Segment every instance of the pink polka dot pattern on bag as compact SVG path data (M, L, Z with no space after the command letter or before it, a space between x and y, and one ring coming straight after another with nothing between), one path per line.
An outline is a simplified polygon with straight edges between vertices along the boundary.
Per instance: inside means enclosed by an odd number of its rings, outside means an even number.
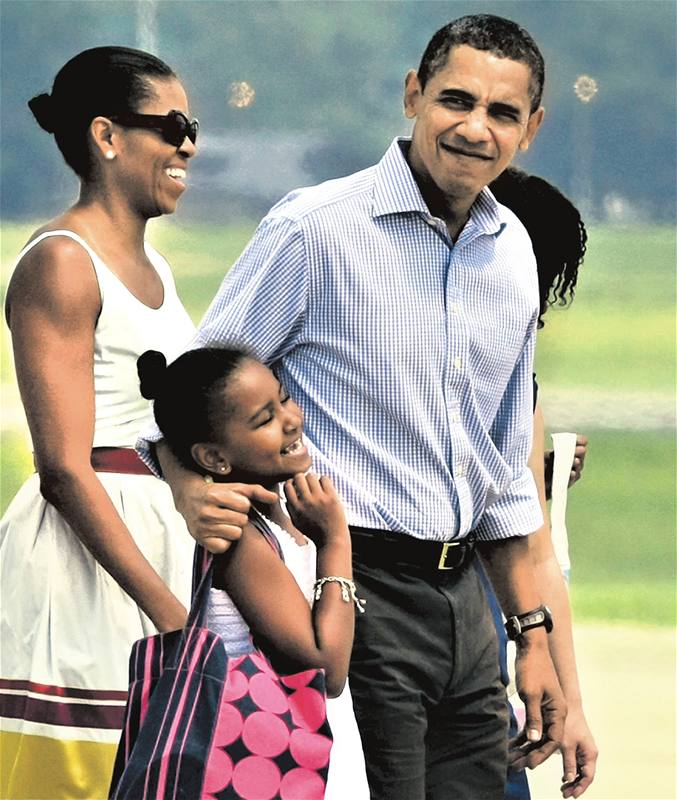
M279 792L281 781L281 772L273 760L256 756L250 756L242 760L234 767L232 781L233 787L239 796L244 800L272 800Z
M299 768L291 770L282 779L280 789L280 795L283 800L299 800L300 797L306 800L323 800L325 792L325 783L317 772Z
M257 706L263 710L277 714L281 714L289 710L289 702L285 691L281 688L280 683L269 676L269 675L261 673L252 677L249 682L249 692L252 699Z
M326 701L324 696L316 689L309 687L305 687L298 690L292 694L289 700L290 708L294 724L304 729L311 731L317 731L326 720Z
M254 754L269 757L279 756L289 746L290 732L286 724L282 718L274 714L262 711L254 713L247 717L244 723L242 735L242 740L249 751Z
M208 794L214 794L222 790L224 786L229 784L232 778L233 768L232 760L228 754L222 748L214 748L210 756L210 765L211 769L207 773L203 788L203 795Z
M290 751L295 761L302 767L312 770L320 769L328 765L332 741L327 737L321 734L309 732L301 729L297 729L291 732L290 741Z
M214 730L213 745L219 746L223 747L229 745L241 736L243 725L243 718L241 712L233 705L229 703L222 703L219 712L219 716Z
M206 800L237 797L243 800L323 800L332 739L326 716L326 698L322 671L312 670L280 678L262 653L256 652L229 662L228 678L223 689L220 708L214 731L211 751L207 761L202 796Z

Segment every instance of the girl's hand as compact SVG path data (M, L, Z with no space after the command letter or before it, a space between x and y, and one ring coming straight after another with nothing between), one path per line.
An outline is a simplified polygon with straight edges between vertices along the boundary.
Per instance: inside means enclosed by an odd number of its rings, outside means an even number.
M330 479L325 476L319 477L313 474L300 473L284 483L284 489L289 513L295 526L320 546L348 538L349 534L342 505Z

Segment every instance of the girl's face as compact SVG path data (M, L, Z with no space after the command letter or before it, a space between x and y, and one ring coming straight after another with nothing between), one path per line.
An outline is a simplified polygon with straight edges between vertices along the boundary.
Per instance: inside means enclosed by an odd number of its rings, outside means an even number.
M277 483L309 469L311 461L308 451L302 440L303 415L299 407L289 396L270 370L259 362L247 358L238 369L224 392L225 410L222 427L223 433L218 443L231 469L229 479L269 484Z
M188 161L196 153L196 146L187 136L179 146L168 143L158 130L117 125L119 179L131 202L146 219L175 211L179 198L185 190ZM172 110L180 111L190 120L187 96L181 83L175 78L161 80L155 79L149 81L154 94L142 102L137 110L139 114L165 115Z

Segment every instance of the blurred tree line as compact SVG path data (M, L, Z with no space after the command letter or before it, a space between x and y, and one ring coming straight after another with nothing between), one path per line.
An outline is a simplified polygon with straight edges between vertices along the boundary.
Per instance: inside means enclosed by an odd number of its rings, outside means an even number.
M425 0L296 0L1 0L1 214L4 219L39 218L54 212L73 198L77 186L55 151L53 140L36 125L25 104L32 95L49 89L56 70L81 49L104 44L147 45L149 30L156 53L178 71L188 89L193 113L200 117L203 134L264 133L262 149L277 136L318 134L323 142L304 166L314 181L344 174L377 161L393 136L409 131L402 114L401 94L405 70L416 65L432 32L449 20L466 13L489 12L512 18L531 31L546 57L546 125L521 165L546 177L601 216L615 208L640 221L675 218L676 4L670 0L551 0L432 2ZM247 81L257 93L250 108L234 109L228 103L229 87L233 81ZM600 89L587 105L577 98L572 87L579 75L593 76Z

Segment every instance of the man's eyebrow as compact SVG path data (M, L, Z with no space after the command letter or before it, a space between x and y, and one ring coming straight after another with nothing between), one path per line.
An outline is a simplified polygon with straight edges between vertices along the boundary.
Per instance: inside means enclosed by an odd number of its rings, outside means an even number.
M489 110L494 112L505 113L511 113L517 116L521 116L521 110L517 107L511 104L503 102L493 102L489 104Z
M469 102L476 102L477 97L465 90L458 88L447 88L440 91L439 96L440 100L448 97L465 100ZM506 102L493 102L489 104L489 109L494 112L503 113L508 113L513 114L519 117L521 114L521 108Z
M462 89L454 88L448 88L440 91L438 96L442 98L447 97L452 97L466 100L474 102L477 98L470 93Z

